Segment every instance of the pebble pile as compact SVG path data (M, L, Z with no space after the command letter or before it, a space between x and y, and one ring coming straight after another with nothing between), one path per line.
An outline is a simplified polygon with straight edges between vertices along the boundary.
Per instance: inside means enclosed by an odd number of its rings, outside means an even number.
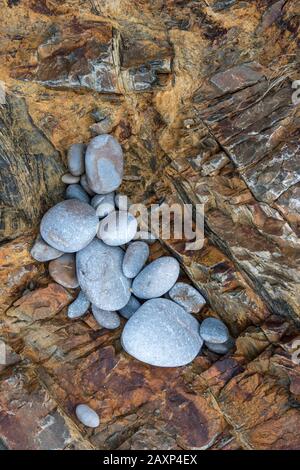
M81 317L91 310L98 324L108 330L120 327L120 315L127 320L121 336L121 343L126 352L137 359L151 365L163 367L176 367L188 364L198 355L203 345L216 354L225 354L235 346L226 325L218 319L208 317L200 324L192 314L198 313L205 304L205 299L195 288L185 282L177 282L180 272L180 266L177 260L170 256L164 256L147 264L149 256L149 246L154 240L153 234L140 234L136 219L124 204L125 198L115 192L122 182L124 162L122 148L113 136L105 134L93 138L87 146L81 143L72 145L68 153L68 173L62 176L62 181L68 184L65 195L66 199L52 207L42 218L40 232L31 251L33 258L41 262L49 262L49 273L56 282L67 288L80 288L78 296L68 308L68 317L73 320ZM98 415L86 405L77 405L76 412L78 419L87 426L96 427L100 424Z

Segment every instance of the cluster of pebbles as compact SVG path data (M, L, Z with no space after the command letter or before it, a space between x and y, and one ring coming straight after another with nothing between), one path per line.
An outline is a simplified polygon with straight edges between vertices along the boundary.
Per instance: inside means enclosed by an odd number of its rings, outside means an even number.
M78 297L68 308L68 318L75 319L82 317L91 308L94 318L102 328L114 329L120 326L120 315L127 320L121 336L122 346L127 353L139 360L151 365L163 367L175 367L187 364L197 357L204 343L212 352L225 355L233 346L233 341L225 324L216 318L207 318L200 324L192 314L199 312L205 303L205 299L195 288L185 282L178 282L181 267L175 258L166 255L146 265L149 255L149 242L153 241L151 234L145 234L145 241L138 230L138 222L123 202L126 197L115 193L122 181L124 166L122 148L111 135L104 134L93 138L88 145L75 144L70 147L68 154L68 164L69 172L61 178L68 185L65 194L66 199L52 207L42 218L40 232L31 251L33 258L41 262L49 261L49 273L56 282L67 288L80 288ZM86 405L78 405L76 412L78 419L87 426L95 427L99 425L98 415Z

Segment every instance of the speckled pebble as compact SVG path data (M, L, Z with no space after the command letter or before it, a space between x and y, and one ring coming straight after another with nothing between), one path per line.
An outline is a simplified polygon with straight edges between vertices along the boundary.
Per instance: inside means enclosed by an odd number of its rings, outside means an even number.
M149 249L148 245L144 242L140 241L136 241L131 243L128 247L125 254L123 262L123 271L126 277L131 278L136 277L143 267L147 260L149 256Z
M230 335L227 326L220 320L216 318L210 317L203 320L200 327L200 334L203 340L206 342L218 344L220 343L224 343L229 340Z
M96 208L95 206L96 213L99 218L101 218L105 217L113 211L115 210L114 197L114 192L113 192L106 195L103 195L103 198L101 202L97 203ZM94 198L98 196L94 196Z
M125 277L122 271L122 265L124 252L121 248L108 246L98 239L94 239L87 247L77 253L76 257L77 273L78 278L81 288L85 293L88 299L99 308L113 311L121 309L128 303L131 293L130 289L132 281Z
M138 310L141 305L141 304L139 301L135 296L131 295L131 296L128 303L121 309L120 308L119 312L123 317L128 319Z
M94 209L87 204L75 199L70 199L59 203L53 207L43 216L40 229L42 238L50 245L59 250L65 252L76 252L88 245L95 236L98 228L99 221Z
M61 179L62 179L62 183L63 182L66 184L75 184L80 182L80 176L75 176L70 173L67 173L63 175Z
M76 408L75 412L78 419L82 424L88 427L95 428L99 426L100 422L100 420L98 414L92 409L87 405L83 404L79 404Z
M118 188L122 182L123 172L123 154L121 146L115 138L108 134L103 134L92 139L87 147L85 159L87 181L90 188L97 194L106 194L111 192Z
M170 290L176 282L179 275L180 267L178 261L172 257L166 256L155 260L145 267L136 277L133 282L132 291L138 298L145 299L160 297Z
M90 203L90 197L82 187L81 185L77 184L70 184L66 189L65 195L66 199L75 199L79 200L88 204Z
M221 343L217 344L218 343L205 342L205 346L211 351L218 354L226 354L231 350L234 348L235 344L234 340L230 337L225 343Z
M88 184L86 174L83 174L80 179L80 183L82 187L86 192L89 196L93 197L95 194L95 192L91 190L91 189Z
M103 310L99 308L94 305L92 305L92 310L94 317L99 325L107 329L115 329L119 327L120 325L120 318L118 314L114 311L109 311Z
M129 213L124 211L113 211L101 221L98 232L97 236L106 244L112 246L119 246L127 243L132 240L136 232L137 228L137 221L135 217Z
M177 282L172 288L169 292L169 297L174 301L183 307L187 311L191 313L198 313L201 309L206 303L204 297L194 287L189 284L182 282Z
M84 164L85 156L85 145L82 143L72 144L68 151L68 155L67 157L68 163L68 167L71 174L75 176L79 176L82 175L85 171L85 162Z
M191 362L198 354L202 346L203 342L199 334L199 325L198 321L175 302L165 299L151 299L143 304L127 322L122 333L121 341L122 345L126 352L141 361L155 366L166 367L176 367L185 365Z
M40 262L44 262L56 259L63 255L63 252L52 247L45 242L40 235L38 235L32 248L30 253L32 257L36 260Z
M68 312L67 314L70 319L73 319L78 318L84 315L88 310L90 306L90 302L82 291L80 291L78 296L77 297L74 302L71 303L68 307Z
M73 253L66 253L59 258L51 261L49 264L49 273L52 278L59 284L67 288L77 288L79 284L77 279L76 272L75 257Z
M119 210L128 211L130 205L130 201L128 197L126 195L122 194L116 194L115 199L115 204L116 206Z

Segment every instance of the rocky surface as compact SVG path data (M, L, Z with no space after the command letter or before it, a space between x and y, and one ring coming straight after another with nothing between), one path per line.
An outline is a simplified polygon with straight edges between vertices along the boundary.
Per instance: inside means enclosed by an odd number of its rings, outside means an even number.
M5 339L11 360L0 369L0 439L7 448L110 449L300 449L299 419L300 370L293 360L299 338L299 164L299 106L292 105L292 80L299 79L299 6L297 0L228 2L212 0L197 2L126 1L54 2L28 0L3 3L0 29L1 79L6 89L6 103L0 106L1 215L0 280L0 337ZM185 368L163 370L137 362L120 349L119 331L102 330L89 313L73 323L67 317L67 307L77 295L50 280L43 264L37 263L29 254L41 216L63 196L64 184L60 181L67 167L66 149L75 142L88 142L95 118L98 125L92 132L112 132L122 145L126 161L122 191L134 202L159 203L163 200L178 203L205 203L206 235L203 250L187 253L181 240L164 240L164 254L174 253L196 288L203 294L208 304L195 316L201 319L213 316L226 322L237 346L224 357L206 350ZM100 426L92 432L77 424L75 409L79 403L87 403L100 416ZM152 260L163 253L158 241L151 246Z

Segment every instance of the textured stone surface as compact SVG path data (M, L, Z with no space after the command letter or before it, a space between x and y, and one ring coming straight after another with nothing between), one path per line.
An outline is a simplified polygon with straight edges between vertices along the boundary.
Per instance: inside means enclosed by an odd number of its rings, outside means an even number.
M70 288L75 288L79 286L78 280L76 274L76 270L75 255L72 253L67 253L56 259L51 261L48 267L50 276L58 283L65 287Z
M115 329L119 327L120 325L120 319L117 313L114 311L103 310L99 308L94 305L92 305L92 311L95 319L100 326L104 328L111 329Z
M86 153L85 160L87 181L90 188L97 194L106 194L111 192L118 188L122 182L123 172L123 154L121 146L113 136L106 134L96 137L91 140L87 148Z
M71 199L62 202L53 207L43 216L40 228L41 234L45 241L55 248L68 253L77 252L89 244L95 236L98 228L98 219L93 208L79 200Z
M104 310L118 310L126 305L131 295L130 289L131 281L125 277L122 271L122 264L124 255L124 251L118 247L112 247L104 244L102 241L95 239L84 249L77 253L76 257L77 275L81 289L83 290L89 300L97 307Z
M204 2L78 1L46 1L28 0L1 2L0 44L1 54L0 80L5 83L7 104L1 107L0 152L1 165L0 328L13 351L20 356L21 363L1 371L1 405L0 438L8 448L113 449L225 449L299 449L299 366L292 362L293 344L297 339L300 306L298 267L299 208L298 157L299 106L292 106L292 81L299 78L299 4L297 0L265 2L208 0ZM66 170L66 150L75 142L89 142L95 108L98 123L108 117L113 134L121 143L125 157L124 181L119 190L135 203L205 203L206 237L203 250L187 253L181 240L164 240L165 245L180 261L190 280L208 301L197 317L200 321L212 315L225 321L236 340L237 349L220 358L203 347L203 354L184 368L155 368L135 360L121 350L119 340L120 330L101 330L90 314L72 323L65 312L72 299L63 287L49 282L43 263L36 262L29 254L43 213L64 197L61 176ZM92 433L79 424L74 412L77 403L87 403L101 416L101 425ZM163 253L158 241L151 246L151 261Z
M121 337L122 345L127 353L141 361L155 366L166 367L176 367L185 365L192 361L200 351L203 343L199 335L199 323L181 307L172 301L165 299L152 299L144 303L133 316L128 321L125 326Z
M125 254L122 267L124 273L126 277L130 278L134 278L140 272L147 260L149 256L149 247L145 242L141 242L137 241L138 242L132 242L128 247Z
M123 308L119 310L119 313L124 317L128 319L136 312L141 305L141 304L137 298L134 296L132 294L128 302Z
M133 215L128 212L124 211L113 211L103 219L100 223L98 232L97 236L106 244L112 246L118 246L123 245L131 241L134 237L137 231L137 219Z
M36 260L40 262L45 262L50 260L55 259L63 255L63 252L52 247L45 242L40 235L38 235L30 252L31 256Z
M89 204L90 202L90 198L89 196L80 184L70 184L66 189L65 194L65 198L68 199L76 199L82 202Z
M179 271L180 269L178 261L174 258L170 257L162 257L152 262L143 269L133 281L132 290L137 297L143 299L149 299L161 296L168 292L175 283L179 275Z
M67 311L68 318L74 319L83 316L88 310L90 306L90 302L82 291L80 291L77 297L68 307L68 313Z
M203 296L194 287L189 284L181 282L177 282L168 293L169 297L174 301L183 307L187 311L191 313L198 313L205 304L206 302Z
M200 330L200 334L203 340L212 343L224 343L229 340L229 334L227 326L223 322L216 318L207 318L201 323Z

